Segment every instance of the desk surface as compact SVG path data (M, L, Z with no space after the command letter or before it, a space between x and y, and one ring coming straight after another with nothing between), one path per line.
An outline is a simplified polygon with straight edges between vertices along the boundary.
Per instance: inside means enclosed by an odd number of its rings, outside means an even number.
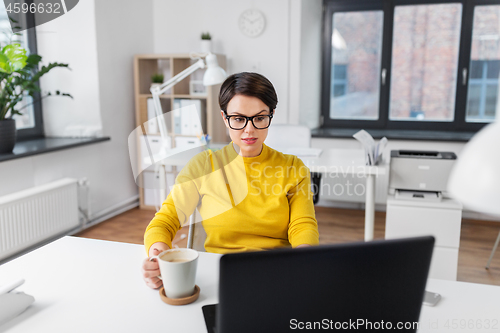
M103 241L72 237L65 237L41 248L0 266L0 285L14 278L26 278L26 283L17 289L35 297L35 303L23 314L0 327L1 332L151 332L159 329L171 332L206 332L204 320L201 309L202 305L217 303L218 287L218 260L220 256L216 254L200 253L198 272L196 282L201 288L200 298L193 304L178 307L165 304L159 298L158 291L148 288L143 282L140 271L141 262L146 256L143 246L131 244ZM500 332L500 287L441 280L429 280L427 290L440 293L443 298L437 306L422 308L420 332ZM484 329L487 319L491 329ZM496 320L496 330L491 328Z

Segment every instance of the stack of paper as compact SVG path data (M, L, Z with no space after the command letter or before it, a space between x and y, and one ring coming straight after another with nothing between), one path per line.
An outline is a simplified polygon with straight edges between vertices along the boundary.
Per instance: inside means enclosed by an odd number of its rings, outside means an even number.
M352 136L357 140L363 145L365 152L365 159L366 165L377 165L381 161L382 155L384 149L387 144L387 138L383 137L377 145L372 137L369 133L364 130L360 130Z

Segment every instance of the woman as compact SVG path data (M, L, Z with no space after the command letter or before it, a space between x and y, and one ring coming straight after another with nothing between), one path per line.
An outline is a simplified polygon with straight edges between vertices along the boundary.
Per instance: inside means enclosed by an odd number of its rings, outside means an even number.
M206 151L194 156L178 175L175 186L147 228L145 234L146 250L150 257L170 248L172 239L197 207L203 219L203 226L207 234L205 245L207 252L223 253L261 250L286 246L304 247L318 244L318 232L311 192L309 169L295 156L281 153L264 144L278 100L274 87L269 80L260 74L244 72L229 76L222 85L219 96L221 115L229 132L232 142L219 151ZM143 264L143 275L147 285L157 289L163 283L156 277L160 274L157 262L151 262L146 259Z

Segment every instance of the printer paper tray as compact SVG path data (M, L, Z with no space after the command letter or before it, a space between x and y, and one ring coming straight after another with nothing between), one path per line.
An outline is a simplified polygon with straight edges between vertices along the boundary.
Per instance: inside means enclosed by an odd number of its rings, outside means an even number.
M439 202L442 200L442 196L441 192L416 191L402 190L396 190L395 195L395 199L400 200L422 201L431 202Z

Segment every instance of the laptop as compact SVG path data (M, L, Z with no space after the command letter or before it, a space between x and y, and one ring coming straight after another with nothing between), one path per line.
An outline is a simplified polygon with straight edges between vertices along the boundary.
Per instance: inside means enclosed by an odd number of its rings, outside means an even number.
M239 253L223 255L220 261L219 304L203 306L203 310L208 333L254 333L345 329L358 332L388 330L416 332L434 244L434 236L332 245L297 249L279 249L268 251Z

